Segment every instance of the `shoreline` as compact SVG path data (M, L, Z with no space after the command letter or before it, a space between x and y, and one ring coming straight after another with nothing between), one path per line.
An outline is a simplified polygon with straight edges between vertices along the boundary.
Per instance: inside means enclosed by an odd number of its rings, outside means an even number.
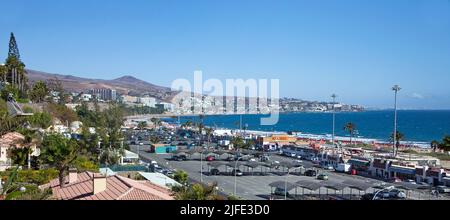
M320 130L314 129L310 132L303 132L295 130L288 126L283 126L278 128L282 130L276 130L261 128L255 128L263 130L247 130L248 133L267 134L276 133L274 134L293 132L297 133L300 138L331 140L331 133L320 132ZM188 120L195 122L199 115L194 114L190 115L164 114L158 115L137 115L127 119L146 120L144 119L157 118L167 119L172 123L176 123L178 116L181 120L181 122ZM373 136L375 137L358 136L352 137L352 141L370 144L373 143L384 145L392 144L387 138L379 137ZM432 141L418 139L418 140L407 139L400 142L402 146L414 146L422 148L431 148L430 143ZM219 123L219 126L209 120L210 123L204 123L210 127L216 127L217 129L239 131L238 127L224 123ZM350 136L341 133L340 133L335 136L335 140L345 142L349 142ZM329 114L329 112L282 112L279 114ZM239 114L215 114L213 115L206 115L204 116L210 119L214 119L214 116L221 117L225 117L229 116L234 117L239 117ZM339 112L342 114L346 114L371 112L372 110L361 112ZM244 115L260 116L264 116L264 114L246 114ZM386 111L384 110L374 110L377 111ZM414 110L404 110L407 111L416 111Z
M304 133L298 132L295 136L299 138L302 138L310 140L314 140L318 141L321 140L331 141L332 139L331 134L321 135L308 133ZM356 144L361 143L369 144L388 145L393 145L390 142L377 139L370 138L352 137L352 142ZM430 144L426 142L406 141L401 141L400 144L405 147L417 147L423 149L431 149ZM250 130L246 130L245 133L257 135L279 135L281 134L288 135L288 132L278 131L266 131ZM335 141L350 142L349 137L335 136ZM238 133L240 129L220 128L219 127L215 130L224 131L233 131L234 133Z

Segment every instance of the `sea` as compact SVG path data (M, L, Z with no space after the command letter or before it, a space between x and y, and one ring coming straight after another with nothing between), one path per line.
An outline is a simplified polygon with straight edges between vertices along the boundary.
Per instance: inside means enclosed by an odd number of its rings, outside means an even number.
M405 142L415 143L424 146L429 146L430 142L434 140L440 140L446 135L450 135L450 110L398 110L398 129L404 136ZM303 112L299 113L280 113L278 123L272 126L264 126L260 124L260 119L268 115L242 115L242 127L249 131L278 132L287 132L291 131L298 132L304 135L313 135L317 136L330 137L332 130L332 112L320 113ZM394 114L394 110L373 110L375 111L351 112L336 112L335 132L336 136L344 138L349 136L348 132L344 130L345 123L352 122L356 127L357 132L356 139L376 140L382 142L388 142L394 126L393 120ZM207 126L223 129L239 129L241 115L212 115L203 117L203 123ZM198 122L202 120L197 116L185 116L180 118L180 124L187 121Z

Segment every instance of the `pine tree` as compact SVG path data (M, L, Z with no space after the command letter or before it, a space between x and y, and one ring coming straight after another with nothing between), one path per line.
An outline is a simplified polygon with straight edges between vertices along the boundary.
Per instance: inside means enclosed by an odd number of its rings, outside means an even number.
M9 45L8 59L10 57L14 57L18 59L20 62L20 55L16 40L14 34L15 33L11 33Z
M11 33L11 37L10 37L8 57L6 60L5 65L7 74L6 75L6 81L10 82L12 85L16 87L22 92L26 90L27 80L25 65L21 62L20 57L20 55L17 43L15 37L13 33Z

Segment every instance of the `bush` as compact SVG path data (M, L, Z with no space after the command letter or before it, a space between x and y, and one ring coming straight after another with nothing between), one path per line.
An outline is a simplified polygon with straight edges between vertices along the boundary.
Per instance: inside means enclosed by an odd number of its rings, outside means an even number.
M79 172L89 171L94 172L99 172L99 165L98 165L87 158L88 157L83 156L79 156L74 162L73 165L78 171Z
M45 129L49 127L52 123L52 117L49 113L45 112L41 112L43 113L35 113L30 117L29 118L29 122L30 122L32 126L41 128Z
M16 182L23 183L27 183L31 184L42 185L50 182L50 180L55 179L58 175L58 171L54 169L45 169L41 170L22 170L18 171L17 175L17 179ZM10 175L11 171L5 171L0 173L2 179Z
M7 195L5 199L8 200L43 200L48 198L51 194L51 189L40 190L36 185L22 185L18 184L12 192L8 194ZM22 192L18 189L22 186L24 186L26 190L25 192Z
M32 107L28 106L23 106L22 108L24 113L33 113L34 111Z

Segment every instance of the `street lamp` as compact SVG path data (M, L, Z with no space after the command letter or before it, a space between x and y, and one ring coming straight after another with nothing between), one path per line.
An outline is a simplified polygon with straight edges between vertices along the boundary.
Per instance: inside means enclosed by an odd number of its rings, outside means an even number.
M200 174L200 181L202 184L203 180L203 155L206 150L207 152L207 149L204 149L200 154L201 165Z
M331 96L333 100L332 107L333 122L332 133L332 144L334 148L335 145L335 101L337 97L337 95L336 94L332 94Z
M401 89L398 85L394 85L392 88L395 94L394 112L394 125L393 142L393 155L396 156L396 147L397 123L397 94Z
M236 172L238 161L246 157L248 157L248 155L247 155L240 157L236 160L234 168L234 174L235 178L234 183L234 196L236 196L237 186L237 172Z
M379 193L385 190L389 190L389 191L395 188L395 186L389 186L384 188L382 189L381 189L375 193L373 198L371 199L374 200L375 200L378 194Z
M139 143L137 152L138 156L139 158L140 156L140 146L144 145L142 144L144 143Z
M284 195L285 193L284 197L284 200L287 200L287 182L289 174L291 170L290 170L289 168L286 176L285 179L285 190ZM301 169L302 167L301 165L300 167L296 167L292 169L292 170Z

